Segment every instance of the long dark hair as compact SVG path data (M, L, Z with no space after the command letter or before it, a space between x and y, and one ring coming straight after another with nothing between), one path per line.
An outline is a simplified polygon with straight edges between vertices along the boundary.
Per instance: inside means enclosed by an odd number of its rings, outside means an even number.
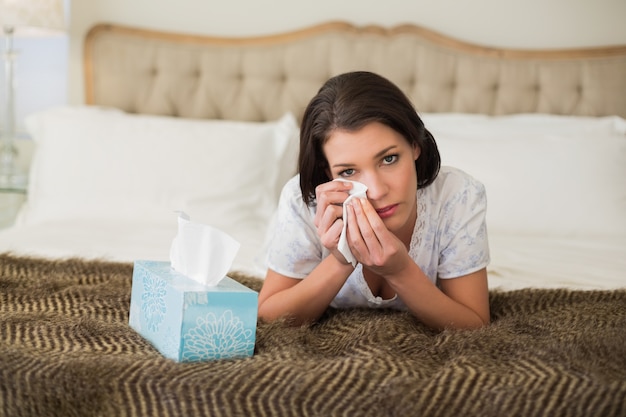
M315 200L315 188L320 184L330 181L328 163L323 152L323 145L334 130L356 131L370 123L377 122L384 124L398 132L412 145L417 145L420 150L420 157L415 161L418 189L425 187L434 181L440 169L440 156L434 137L426 128L409 99L394 83L379 75L364 71L357 71L334 76L327 81L309 103L304 113L301 125L298 167L303 198L307 205L312 205Z

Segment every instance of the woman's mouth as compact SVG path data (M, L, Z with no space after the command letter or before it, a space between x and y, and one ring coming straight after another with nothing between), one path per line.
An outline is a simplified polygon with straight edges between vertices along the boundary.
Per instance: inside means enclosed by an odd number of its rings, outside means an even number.
M379 209L375 209L381 219L384 219L389 217L393 215L395 212L398 206L397 204L393 204L395 205L390 205Z

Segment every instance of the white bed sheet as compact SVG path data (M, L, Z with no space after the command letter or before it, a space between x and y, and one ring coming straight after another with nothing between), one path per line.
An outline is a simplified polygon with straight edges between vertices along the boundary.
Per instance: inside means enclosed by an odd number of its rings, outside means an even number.
M491 262L488 268L490 289L511 290L525 288L549 288L594 289L613 289L626 287L626 237L571 238L525 237L515 236L490 235Z
M626 287L626 238L617 237L574 239L491 235L490 240L491 262L488 268L490 289L511 290L525 288L613 289ZM2 251L10 251L15 254L62 258L77 257L126 262L142 259L168 261L170 245L176 233L176 224L148 223L109 221L103 219L96 221L53 222L27 226L17 226L0 231L0 247ZM233 270L245 272L262 278L265 274L261 253L265 231L259 230L253 233L248 230L244 233L236 233L232 236L242 242L242 246L233 264Z
M177 224L174 216L171 224L130 221L125 222L118 219L114 221L103 219L89 220L56 221L31 225L16 226L0 231L0 252L10 252L14 254L52 258L74 258L97 259L120 262L131 262L138 260L170 261L169 254L171 243L177 232ZM240 242L241 246L233 263L232 270L244 272L261 277L265 275L260 256L266 230L253 230L248 226L245 231L231 231L231 236Z

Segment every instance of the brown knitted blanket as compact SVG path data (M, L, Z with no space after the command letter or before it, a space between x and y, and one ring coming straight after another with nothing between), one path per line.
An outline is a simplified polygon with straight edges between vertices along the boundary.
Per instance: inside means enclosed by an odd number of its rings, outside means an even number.
M626 416L626 291L602 291L530 290L491 293L492 325L479 331L430 331L404 312L357 310L329 311L318 324L294 329L281 323L259 324L255 356L244 359L186 364L166 360L128 326L132 265L80 260L54 261L1 255L0 266L0 416L20 417L123 416L486 416ZM261 283L258 279L235 275L234 278L258 291Z

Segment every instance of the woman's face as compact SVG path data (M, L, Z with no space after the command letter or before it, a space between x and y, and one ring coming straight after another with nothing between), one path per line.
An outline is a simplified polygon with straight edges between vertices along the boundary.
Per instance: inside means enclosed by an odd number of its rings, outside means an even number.
M328 163L330 177L362 182L368 187L367 197L389 230L398 235L402 231L412 232L417 212L416 205L417 179L414 161L419 157L420 151L418 147L410 145L400 133L381 123L373 122L356 131L334 130L323 146L323 150Z

